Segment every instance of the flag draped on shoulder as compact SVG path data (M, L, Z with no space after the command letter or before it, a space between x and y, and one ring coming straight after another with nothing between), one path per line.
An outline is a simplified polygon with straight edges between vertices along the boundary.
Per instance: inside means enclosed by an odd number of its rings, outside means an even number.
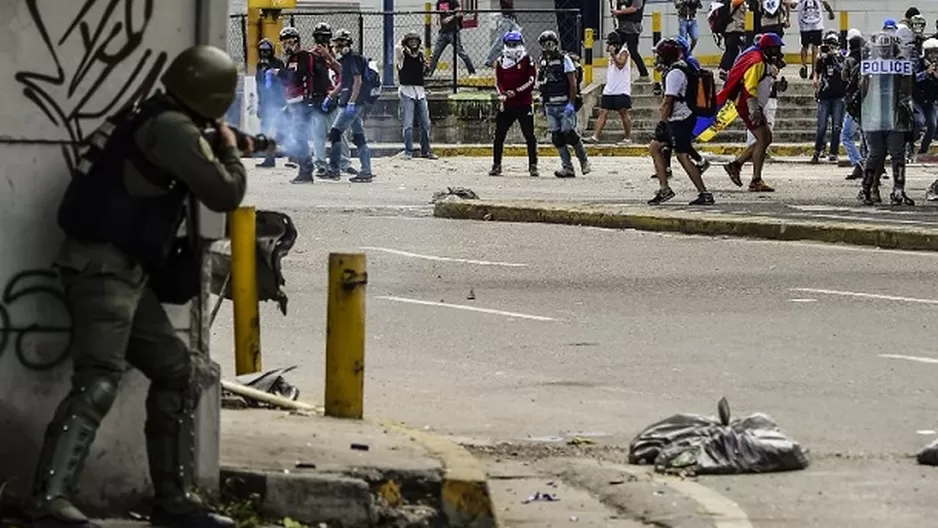
M735 103L744 83L747 71L764 60L761 50L757 46L752 46L741 53L728 73L727 78L721 89L717 94L716 101L718 110L715 116L707 118L702 117L697 119L694 131L694 135L697 141L707 142L734 122L738 115Z

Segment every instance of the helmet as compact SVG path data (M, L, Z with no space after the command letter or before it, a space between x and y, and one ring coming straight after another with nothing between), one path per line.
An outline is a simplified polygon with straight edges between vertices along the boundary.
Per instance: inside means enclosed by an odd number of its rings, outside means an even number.
M930 59L934 59L938 54L938 39L934 38L929 38L924 41L922 45L922 56Z
M401 41L402 45L407 46L410 41L416 41L415 48L419 48L422 42L422 39L418 33L414 32L409 32L404 35Z
M227 53L217 47L205 45L197 45L182 51L170 64L161 77L161 82L169 94L189 110L202 117L209 119L217 119L224 116L234 100L239 75L237 66Z
M829 30L824 34L823 38L823 42L831 46L838 46L840 40L839 33L833 30Z
M655 61L656 65L665 66L669 66L680 60L683 48L679 42L674 38L665 38L656 45L654 50L655 56Z
M259 51L274 51L274 45L269 39L265 38L259 42L257 47Z
M279 39L282 41L290 38L294 38L298 40L300 39L300 35L298 30L293 27L289 26L282 29L279 34Z
M332 39L333 42L346 42L349 46L354 42L350 31L346 29L342 28L336 31Z
M886 19L883 24L883 28L881 29L897 29L898 27L895 19L891 19Z
M764 50L771 48L780 48L784 45L781 37L774 33L767 33L760 36L757 42L757 47Z
M690 50L691 50L689 42L682 36L678 35L673 39L681 46L684 56L690 55Z
M924 33L927 23L925 17L919 14L910 17L910 28L915 34L920 35Z
M913 16L919 15L921 14L919 9L913 6L913 7L908 8L904 16L906 20L911 20Z
M538 42L542 49L546 51L553 51L560 47L560 41L557 33L551 30L543 31L538 38Z
M622 38L620 33L616 31L611 31L606 37L606 46L614 46L618 47L623 45Z
M333 34L331 27L328 23L324 22L318 22L314 28L313 33L314 41L317 43L324 44L328 43L331 39Z
M524 45L524 39L522 33L519 31L508 31L503 38L503 44Z
M862 38L862 33L857 28L852 28L847 31L846 38L848 42L852 41L856 39Z

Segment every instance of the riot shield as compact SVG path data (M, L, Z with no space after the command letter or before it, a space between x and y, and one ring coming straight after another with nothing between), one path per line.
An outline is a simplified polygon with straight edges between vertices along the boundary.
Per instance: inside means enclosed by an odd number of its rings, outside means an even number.
M909 131L912 126L912 116L911 95L914 84L914 64L911 54L912 50L894 32L882 31L871 36L863 50L860 68L863 98L861 109L861 126L864 131Z

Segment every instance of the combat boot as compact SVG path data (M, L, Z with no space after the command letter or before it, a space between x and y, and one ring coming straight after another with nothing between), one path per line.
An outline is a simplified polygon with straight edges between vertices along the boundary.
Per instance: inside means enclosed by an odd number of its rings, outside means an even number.
M910 198L906 194L904 190L898 189L894 189L890 195L890 204L894 206L914 206L915 202Z
M871 206L875 204L876 200L879 196L878 185L879 178L874 175L875 169L873 170L867 168L864 172L862 185L857 197L858 201L864 205Z

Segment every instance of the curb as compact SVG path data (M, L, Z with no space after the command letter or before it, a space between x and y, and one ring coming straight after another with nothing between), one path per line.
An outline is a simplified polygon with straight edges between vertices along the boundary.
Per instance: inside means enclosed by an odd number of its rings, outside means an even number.
M588 155L594 157L649 157L647 145L638 144L629 146L607 145L585 145ZM492 147L480 145L433 145L433 152L440 157L492 157ZM813 145L805 144L789 144L787 145L772 145L771 150L771 156L778 157L812 156L814 150ZM746 146L698 143L694 146L701 152L721 156L735 156L744 150ZM527 151L525 145L505 145L504 156L509 157L527 157ZM557 152L555 147L548 145L538 145L538 155L544 157L555 156ZM401 148L394 148L395 155Z
M409 428L399 423L384 423L384 427L410 437L425 448L442 462L444 470L441 494L441 505L449 527L458 528L495 528L499 525L493 500L490 493L486 473L476 458L467 450L458 444L444 437Z
M938 251L938 229L887 226L867 223L830 223L796 219L792 220L765 217L664 211L657 213L642 213L593 211L580 207L559 208L548 206L455 202L441 202L434 206L434 216L439 218L509 222L543 223L666 232L677 232L694 235L743 237L778 240L803 240L877 247L891 249Z

